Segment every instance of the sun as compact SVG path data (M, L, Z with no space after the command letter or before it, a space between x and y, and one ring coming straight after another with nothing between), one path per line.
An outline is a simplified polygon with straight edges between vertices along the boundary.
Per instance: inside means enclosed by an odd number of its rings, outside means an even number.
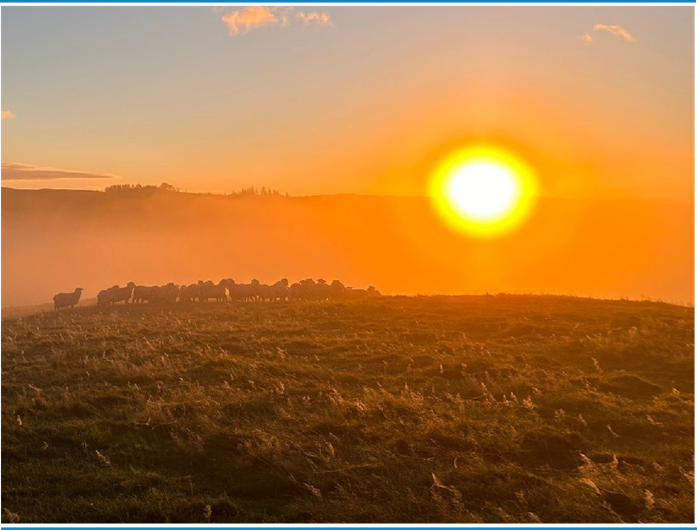
M504 215L514 206L522 191L514 175L510 169L496 162L484 161L475 161L455 168L452 175L447 184L447 196L456 208L461 211L463 215L483 221L496 219Z
M532 207L536 191L536 179L530 167L513 154L500 148L489 146L473 146L456 151L445 158L436 168L430 181L430 194L438 212L448 224L459 230L472 235L483 236L499 235L513 230L527 217Z

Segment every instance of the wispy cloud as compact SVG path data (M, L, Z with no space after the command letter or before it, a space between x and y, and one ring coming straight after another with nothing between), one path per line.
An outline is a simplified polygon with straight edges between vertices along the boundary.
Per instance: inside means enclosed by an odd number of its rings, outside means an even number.
M621 37L629 41L635 41L636 39L625 29L618 25L595 24L594 31L607 31L613 34Z
M628 41L632 42L637 40L631 35L631 33L624 28L618 25L595 24L592 31L595 32L602 31L606 31L616 36L618 36ZM591 44L594 40L594 36L589 32L587 32L577 38L586 44Z
M328 13L313 11L309 12L297 11L292 7L273 7L251 6L240 9L236 9L225 15L221 19L228 28L230 36L243 35L252 30L267 26L285 27L289 25L294 18L306 25L317 25L321 26L331 24L331 19Z
M42 167L16 163L3 162L1 166L2 181L34 180L76 179L102 179L117 178L113 175L69 170L64 170L47 167Z
M7 119L12 119L16 118L16 115L11 111L6 110L2 110L1 113L1 120L3 121Z
M315 12L297 12L295 16L305 24L327 25L331 23L330 17L327 13L319 12L313 11Z
M593 42L593 36L589 33L584 33L584 34L577 38L586 44L589 44Z

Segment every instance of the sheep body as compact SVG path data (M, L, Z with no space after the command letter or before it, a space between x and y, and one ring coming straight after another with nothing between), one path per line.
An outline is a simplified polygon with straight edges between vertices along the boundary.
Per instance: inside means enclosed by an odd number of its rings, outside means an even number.
M53 298L54 304L54 310L69 307L74 307L78 302L80 298L83 288L76 288L74 292L70 293L60 293L56 294Z
M122 301L127 305L133 294L136 286L134 282L129 282L126 286L122 288L117 285L111 287L111 288L101 291L100 292L97 297L97 304L100 306L105 306L114 304Z

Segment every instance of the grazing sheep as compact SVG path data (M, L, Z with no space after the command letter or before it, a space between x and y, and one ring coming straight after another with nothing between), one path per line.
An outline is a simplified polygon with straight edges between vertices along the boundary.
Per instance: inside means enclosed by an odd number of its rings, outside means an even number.
M83 288L76 288L74 292L70 293L60 293L56 294L53 298L54 304L54 310L56 310L67 307L74 307L78 302L80 298Z

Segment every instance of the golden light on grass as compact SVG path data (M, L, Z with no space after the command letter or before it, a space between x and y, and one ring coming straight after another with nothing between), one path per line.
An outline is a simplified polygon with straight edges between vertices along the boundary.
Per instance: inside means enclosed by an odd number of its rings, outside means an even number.
M445 158L436 168L430 180L430 195L438 212L450 226L468 234L479 236L491 236L504 234L519 226L529 214L534 203L537 185L533 170L517 156L503 149L492 146L473 146L456 151Z

